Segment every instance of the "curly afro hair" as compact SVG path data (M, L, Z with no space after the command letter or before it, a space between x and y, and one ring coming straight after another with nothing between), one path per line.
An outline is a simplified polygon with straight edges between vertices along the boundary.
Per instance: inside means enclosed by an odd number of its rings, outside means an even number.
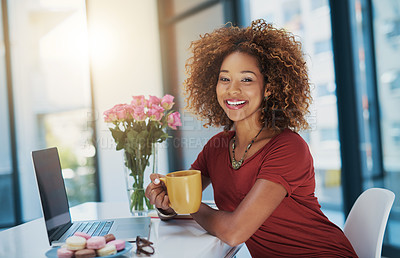
M187 78L184 83L184 88L186 96L187 109L206 121L205 126L223 126L225 131L231 129L233 124L217 101L216 87L219 77L220 67L225 57L234 52L240 52L252 55L258 60L260 71L263 75L267 90L271 93L267 101L263 101L261 105L261 122L265 127L275 130L280 130L287 128L297 131L309 128L305 117L308 113L308 109L311 102L310 87L306 64L301 49L301 43L295 40L294 36L283 29L278 29L261 19L253 21L249 27L241 28L233 26L223 27L201 36L199 40L192 42L190 48L193 56L187 60L186 66Z

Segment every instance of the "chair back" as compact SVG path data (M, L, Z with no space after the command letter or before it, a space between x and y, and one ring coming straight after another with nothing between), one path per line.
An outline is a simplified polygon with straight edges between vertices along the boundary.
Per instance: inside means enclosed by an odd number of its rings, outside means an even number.
M362 193L355 202L346 220L344 227L344 233L349 240L358 256L361 258L376 258L381 257L382 244L385 230L389 214L394 201L395 196L393 192L389 190L381 188L370 188Z

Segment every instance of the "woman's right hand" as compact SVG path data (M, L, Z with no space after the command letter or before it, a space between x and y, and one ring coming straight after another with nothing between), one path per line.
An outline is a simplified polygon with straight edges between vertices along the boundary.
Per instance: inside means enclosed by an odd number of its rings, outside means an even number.
M164 175L154 173L150 175L151 183L147 186L146 190L145 195L149 200L151 204L156 206L158 209L162 209L164 211L168 214L170 213L174 213L173 209L169 206L169 199L167 194L167 190L165 184L158 178L164 177Z

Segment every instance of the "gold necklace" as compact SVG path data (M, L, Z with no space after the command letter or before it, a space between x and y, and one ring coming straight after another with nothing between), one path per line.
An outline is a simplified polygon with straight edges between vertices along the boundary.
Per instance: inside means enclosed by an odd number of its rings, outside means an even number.
M261 129L258 133L248 145L244 153L242 158L238 161L236 161L235 156L235 145L236 135L234 136L232 144L232 161L231 161L233 169L237 170L241 167L245 157L248 151L251 147L253 143L254 143L256 139L263 129L262 127Z

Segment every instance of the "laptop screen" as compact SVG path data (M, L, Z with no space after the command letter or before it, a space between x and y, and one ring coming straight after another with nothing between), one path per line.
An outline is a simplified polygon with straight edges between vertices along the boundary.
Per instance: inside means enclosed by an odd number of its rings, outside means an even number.
M48 233L53 232L58 227L71 222L71 217L70 217L68 201L61 169L57 148L52 148L32 152L32 157L39 190L43 212Z

